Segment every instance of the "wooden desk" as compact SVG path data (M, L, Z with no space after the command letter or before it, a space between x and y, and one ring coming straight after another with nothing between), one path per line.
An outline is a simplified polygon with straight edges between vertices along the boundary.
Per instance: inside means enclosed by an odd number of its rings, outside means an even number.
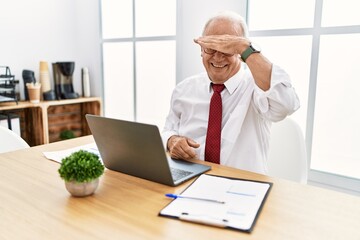
M353 196L316 187L308 186L208 163L212 166L211 174L274 182L273 187L251 234L230 230L190 223L158 216L159 211L172 200L164 197L164 193L180 193L190 182L184 184L178 187L171 187L107 170L101 179L99 187L94 195L86 198L75 198L70 196L58 174L59 164L45 158L41 152L65 149L93 142L92 136L88 136L13 152L0 154L0 239L142 239L207 239L263 239L302 239L327 239L360 239L360 198Z

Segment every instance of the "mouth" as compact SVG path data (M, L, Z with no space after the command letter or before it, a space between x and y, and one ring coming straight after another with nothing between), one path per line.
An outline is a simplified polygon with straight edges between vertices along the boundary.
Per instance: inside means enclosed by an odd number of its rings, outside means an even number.
M216 68L223 68L227 66L227 64L223 64L223 65L211 63L212 66Z

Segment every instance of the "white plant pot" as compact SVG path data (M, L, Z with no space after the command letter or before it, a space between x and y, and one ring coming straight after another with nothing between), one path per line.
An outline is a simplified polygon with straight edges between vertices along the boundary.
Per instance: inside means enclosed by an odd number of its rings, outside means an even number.
M77 197L83 197L88 196L93 194L97 188L99 183L99 178L89 182L84 182L80 183L75 181L71 181L69 182L65 181L65 185L67 190L69 191L72 196Z

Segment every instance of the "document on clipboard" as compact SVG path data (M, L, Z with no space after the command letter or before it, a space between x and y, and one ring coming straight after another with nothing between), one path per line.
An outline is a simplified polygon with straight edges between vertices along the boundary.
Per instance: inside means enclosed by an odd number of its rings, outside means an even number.
M221 227L234 229L247 232L251 232L253 228L272 186L272 183L224 177L206 174L203 174L197 179L184 191L169 204L159 212L160 216L177 218L181 220Z

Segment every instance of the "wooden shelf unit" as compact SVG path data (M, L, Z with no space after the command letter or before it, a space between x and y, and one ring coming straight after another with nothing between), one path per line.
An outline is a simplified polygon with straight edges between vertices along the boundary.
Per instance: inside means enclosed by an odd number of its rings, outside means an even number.
M100 97L90 97L88 98L82 98L61 100L49 101L42 101L39 103L34 104L27 101L21 101L17 103L4 103L0 104L0 113L14 113L20 116L21 137L31 146L46 144L52 142L60 141L60 133L65 130L69 130L73 131L76 137L90 135L91 133L85 118L85 114L102 115L102 102Z

